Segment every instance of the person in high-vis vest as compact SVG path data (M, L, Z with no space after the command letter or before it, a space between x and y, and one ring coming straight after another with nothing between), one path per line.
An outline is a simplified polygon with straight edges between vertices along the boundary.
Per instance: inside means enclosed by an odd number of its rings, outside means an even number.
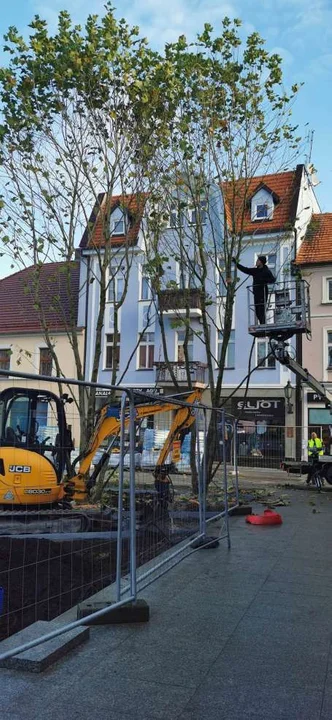
M314 467L317 460L318 456L324 454L324 449L322 440L319 438L315 432L311 432L311 437L308 442L308 459L311 464L308 471L307 480L307 484L309 484L314 471Z

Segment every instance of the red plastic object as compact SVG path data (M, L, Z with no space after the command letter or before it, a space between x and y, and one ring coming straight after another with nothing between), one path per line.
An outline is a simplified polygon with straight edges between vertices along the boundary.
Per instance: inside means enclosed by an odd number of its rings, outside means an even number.
M253 514L246 517L246 522L256 525L277 525L282 523L282 516L278 513L272 510L266 509L262 515L257 515Z

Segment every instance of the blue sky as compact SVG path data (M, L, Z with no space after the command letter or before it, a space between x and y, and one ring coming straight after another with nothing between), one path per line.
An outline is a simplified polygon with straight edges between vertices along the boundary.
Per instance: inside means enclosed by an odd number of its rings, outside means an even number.
M209 22L217 29L222 18L226 15L240 18L243 23L243 32L247 34L254 30L258 31L266 41L267 50L278 52L283 58L286 83L305 82L293 109L293 116L302 136L314 129L312 160L317 170L320 183L315 190L323 212L332 211L332 160L331 156L332 140L332 0L166 0L123 0L118 6L117 15L125 17L130 24L138 24L153 45L157 47L183 33L189 38L202 28L204 22ZM26 36L28 23L36 13L49 22L51 28L55 30L58 11L62 9L68 10L76 22L84 22L89 12L103 14L104 0L12 0L3 4L0 16L0 32L1 38L10 25L14 25ZM305 151L299 161L306 162ZM0 276L5 274L3 260Z

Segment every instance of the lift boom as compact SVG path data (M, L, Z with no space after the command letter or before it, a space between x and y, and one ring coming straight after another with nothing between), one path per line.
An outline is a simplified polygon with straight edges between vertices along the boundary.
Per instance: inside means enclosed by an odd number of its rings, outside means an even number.
M332 410L332 393L328 391L322 383L321 383L295 360L289 355L285 341L281 340L276 343L273 348L273 352L276 358L282 365L286 366L298 377L313 389L318 396L326 403L326 407Z

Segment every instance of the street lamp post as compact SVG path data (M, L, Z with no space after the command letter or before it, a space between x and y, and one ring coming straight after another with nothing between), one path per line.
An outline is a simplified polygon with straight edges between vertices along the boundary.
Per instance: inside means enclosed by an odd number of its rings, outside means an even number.
M286 407L288 415L293 413L293 405L291 402L293 395L293 388L291 384L290 380L288 380L284 388L284 395L287 402L287 406Z

